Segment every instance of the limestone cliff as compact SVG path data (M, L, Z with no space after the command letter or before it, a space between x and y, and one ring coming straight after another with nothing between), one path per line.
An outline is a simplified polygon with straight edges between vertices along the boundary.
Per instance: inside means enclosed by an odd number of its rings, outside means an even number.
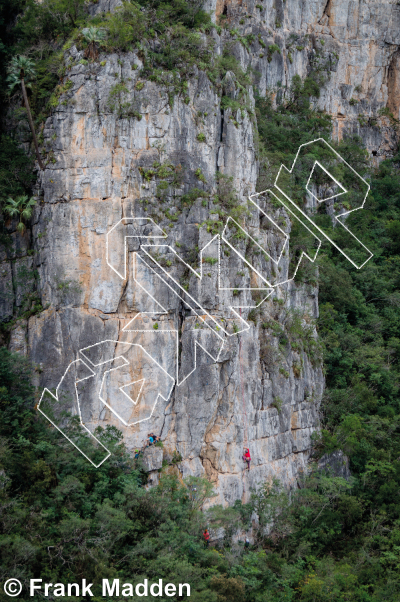
M252 67L256 84L248 87L246 111L221 105L221 92L235 100L238 84L230 73L215 87L203 71L195 68L186 91L170 103L164 87L139 77L143 56L135 52L102 56L87 65L74 45L65 54L68 83L43 130L44 146L52 157L38 185L43 194L30 231L23 238L11 230L14 244L1 254L4 293L1 306L2 319L7 321L24 302L27 292L36 291L44 310L25 321L19 320L11 334L10 348L27 354L36 365L37 386L54 389L80 350L105 340L139 344L169 373L189 373L194 366L194 343L201 334L201 321L179 296L147 276L148 290L166 313L150 303L134 279L133 253L141 251L142 238L128 241L127 278L122 280L106 261L106 235L122 218L151 218L167 235L163 244L172 246L193 270L199 265L199 251L213 240L220 215L213 199L220 185L226 195L236 194L240 205L248 211L247 223L254 240L261 239L270 256L278 254L279 241L274 234L266 234L262 215L246 202L257 189L258 162L254 108L255 90L263 97L269 89L278 103L295 74L306 75L312 63L319 60L327 76L318 104L333 116L333 138L340 138L346 132L359 133L375 160L390 155L396 144L390 117L378 113L387 106L397 120L400 116L399 77L400 7L390 2L264 0L261 5L254 2L210 2L207 7L216 19L222 15L238 32L212 30L217 54L227 47L245 69ZM202 285L190 270L165 256L163 266L223 326L225 320L231 330L217 359L199 350L195 371L165 399L160 398L150 419L127 427L94 395L86 403L84 420L89 429L114 423L122 431L130 450L141 444L150 430L162 435L165 457L170 460L175 450L180 454L179 474L205 475L215 483L216 502L227 504L247 497L251 488L275 475L292 487L311 454L311 435L318 427L318 408L325 385L320 355L309 351L317 336L312 323L318 315L318 289L290 282L279 287L258 308L262 294L248 291L260 284L247 263L233 254L223 256L220 267L230 285L221 290L216 262L204 260ZM291 225L285 211L267 203L269 212L288 234ZM255 266L260 260L248 240L238 238L236 246ZM238 319L229 308L241 306L249 329L234 333ZM243 473L242 450L248 444L252 457L252 471ZM98 2L93 10L109 10L114 4ZM289 271L288 260L282 262L282 282ZM302 326L296 332L291 325L300 314ZM141 312L135 329L126 326ZM253 33L247 46L240 39ZM116 92L117 82L125 84Z

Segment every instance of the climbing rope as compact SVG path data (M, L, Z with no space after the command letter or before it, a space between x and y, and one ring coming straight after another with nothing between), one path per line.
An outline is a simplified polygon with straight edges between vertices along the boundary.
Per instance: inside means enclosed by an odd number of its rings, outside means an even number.
M244 394L243 375L241 356L242 346L241 337L239 334L239 368L241 385L242 399L243 409L242 413L243 419L243 446L247 448L248 446L248 425L247 412L245 398ZM244 476L246 471L246 467L244 467L243 472L243 490L245 493L245 480ZM240 317L241 315L241 308L240 310Z

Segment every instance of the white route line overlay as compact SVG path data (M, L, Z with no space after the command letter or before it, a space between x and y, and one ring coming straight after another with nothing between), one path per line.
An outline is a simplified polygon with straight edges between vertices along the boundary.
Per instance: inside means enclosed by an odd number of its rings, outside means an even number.
M339 221L338 217L342 217L350 214L355 211L363 208L367 197L370 190L370 186L366 180L351 167L341 156L337 151L331 147L327 141L322 138L318 138L310 142L300 145L292 165L291 169L286 168L282 163L275 180L274 185L285 198L302 214L305 219L313 225L322 235L326 239L341 253L342 253L355 268L360 269L373 257L373 253L357 238L341 220ZM316 142L322 142L328 146L329 148L356 176L362 180L367 187L366 193L360 206L344 212L339 216L333 216L338 223L368 252L370 256L359 266L318 226L314 223L308 215L293 201L286 194L278 185L277 182L280 176L282 169L291 174L294 168L301 149L302 148ZM324 168L323 169L343 190L343 186ZM313 168L314 169L317 162L315 162ZM266 190L264 193L270 191ZM302 222L304 227L306 225ZM278 200L282 203L281 199ZM345 194L343 192L339 194ZM340 195L334 195L335 197Z
M268 189L268 190L252 195L249 199L264 215L268 217L258 204L253 200L254 198L267 193L273 196L284 206L286 211L287 211L292 215L294 219L298 220L302 225L312 236L318 240L318 247L316 248L314 257L311 257L306 251L302 251L300 256L298 260L292 277L285 280L283 280L272 286L277 287L287 283L294 280L303 258L306 257L310 262L314 263L317 257L319 251L322 244L322 240L315 235L295 214L290 208L283 204L281 200L272 190ZM284 246L281 253L283 253Z
M154 221L152 218L142 218L123 218L116 223L106 234L106 259L107 263L112 270L120 277L124 280L126 279L126 269L127 247L127 238L149 238L153 239L158 238L167 238L168 236ZM156 229L162 232L162 234L154 235L124 235L124 270L123 274L117 271L108 260L109 258L109 235L118 227L120 223L125 222L127 226L131 222L133 226L137 221L142 221L149 222L154 225Z
M313 165L310 175L307 182L306 187L307 192L320 203L330 200L348 192L348 190L343 187L335 178L320 162L316 160ZM342 192L337 193L323 199L320 199L314 195L312 191L308 188L315 169L316 165L318 165L335 183L338 186L342 189Z
M147 420L152 416L159 397L161 397L166 401L168 400L171 394L175 381L161 365L145 350L143 346L137 343L131 343L123 341L118 341L107 339L100 342L82 349L79 351L94 367L98 367L107 363L113 362L120 358L126 363L106 371L103 376L99 396L100 399L104 404L107 407L118 417L125 426L133 426ZM105 342L110 342L118 344L140 347L143 353L151 359L172 381L169 392L166 398L158 392L156 400L148 417L128 424L105 400L102 396L103 392L104 382L107 374L108 374L130 364L130 363L123 354L118 355L110 360L103 361L95 364L91 362L84 352ZM118 388L135 406L136 404L122 389L130 385L128 384ZM146 379L139 379L143 381L140 392L138 396L139 397L144 385Z
M37 407L38 411L72 444L95 468L98 468L110 457L111 453L103 444L99 439L95 437L83 423L81 413L79 401L79 397L76 385L78 383L93 377L95 373L83 360L78 359L71 362L68 366L56 389L56 394L54 395L46 387L43 391ZM59 428L42 410L40 407L44 396L47 393L57 401L59 401L58 392L59 388L72 365L77 363L81 362L92 374L81 379L76 380L74 384L79 416L80 424L96 441L107 453L106 457L97 465L66 435L64 431Z
M130 425L150 419L160 396L167 402L175 383L179 386L197 369L197 345L213 360L217 362L224 345L225 339L205 321L204 315L214 323L217 329L222 331L225 336L233 336L250 329L250 325L246 322L236 310L257 308L270 296L275 288L294 279L303 257L314 263L322 243L321 239L271 190L266 190L248 197L251 202L284 236L285 240L278 259L274 259L264 248L231 217L228 218L221 236L217 234L200 252L200 274L181 258L177 252L169 245L155 244L141 245L142 250L180 291L184 291L185 299L159 274L135 252L132 254L135 262L138 256L144 264L171 289L194 314L201 321L221 340L221 347L215 357L197 341L195 341L194 369L179 383L177 362L177 369L176 380L149 355L141 345L136 345L158 365L173 382L170 391L166 399L159 393L153 406L150 416ZM230 306L231 310L246 327L231 334L185 290L150 254L145 248L149 247L167 247L169 251L175 254L195 276L201 280L203 276L203 253L209 245L217 240L218 244L218 290L234 290L234 287L221 287L221 255L220 244L221 238L266 285L266 288L236 288L236 290L263 290L269 293L257 305L247 306ZM272 194L285 208L296 219L303 225L318 242L318 246L313 257L303 251L299 259L293 277L274 284L270 283L226 238L225 233L230 220L252 240L253 244L260 248L277 267L290 238L271 217L264 212L254 199L265 193ZM96 375L82 360L76 360L69 365L56 390L56 397L46 388L43 392L37 408L84 456L97 468L109 457L111 452L89 431L82 421L79 399L76 384ZM46 392L58 401L58 390L70 367L77 361L81 361L92 374L74 383L80 423L85 429L109 454L96 466L65 434L39 407ZM106 234L106 260L108 265L122 280L126 280L127 274L127 238L164 239L169 236L151 219L153 218L121 218ZM313 227L350 261L355 268L361 269L373 255L369 250L347 227L342 221L339 222L370 255L361 266L357 266L348 255L317 226L284 192L277 184L282 168L291 174L302 147L317 142L323 142L358 177L366 184L367 190L361 206L342 213L339 217L347 215L356 210L363 208L371 186L321 137L299 147L291 169L286 168L282 163L274 183L276 188ZM306 185L306 190L319 202L323 202L339 196L348 192L319 162L315 161ZM109 236L122 223L136 225L152 224L161 234L131 234L123 236L123 269L122 273L113 266L110 260ZM308 189L316 164L343 190L325 199L319 199ZM124 332L147 333L166 332L175 333L177 352L178 352L179 339L177 330L151 330L131 329L127 328L141 315L160 315L168 313L164 307L150 294L134 276L134 281L160 308L161 312L140 312L121 330ZM130 363L121 355L111 360L122 359L127 363L117 368L112 368L104 373L99 398L125 425L130 426L101 396L106 374ZM136 406L144 385L144 378L135 402L123 389L140 381L136 381L118 388ZM81 350L80 354L95 367L108 362L102 362L95 365L85 356L84 351L107 341L106 340ZM187 297L195 306L200 308L202 315L188 304Z
M175 381L161 365L139 344L107 339L100 342L82 349L78 351L94 368L121 359L125 362L118 367L105 371L103 376L100 391L99 398L106 407L126 426L133 426L138 423L143 422L151 418L154 412L159 396L167 402L174 387ZM118 355L109 360L93 363L84 352L105 342L117 343L139 347L172 381L167 397L165 397L160 393L158 393L150 414L148 417L129 424L108 404L102 396L103 387L105 378L109 372L122 368L130 363L123 354ZM41 414L85 457L93 466L97 468L110 457L111 452L83 423L77 387L78 383L93 377L97 374L90 368L86 362L81 359L78 359L71 362L68 366L56 389L56 393L54 396L46 387L43 391L37 407ZM59 401L58 391L71 366L79 362L84 365L91 374L83 378L75 380L74 384L75 392L75 397L77 404L80 424L99 445L107 452L107 456L98 464L95 464L65 433L62 429L58 427L40 407L44 396L47 392L54 400ZM139 379L143 381L139 392L137 398L136 402L129 397L123 389L134 383L129 383L118 388L135 406L140 396L146 379ZM174 332L179 333L176 331L158 331L161 332ZM154 330L149 332L159 332ZM148 331L136 331L139 332L146 332Z

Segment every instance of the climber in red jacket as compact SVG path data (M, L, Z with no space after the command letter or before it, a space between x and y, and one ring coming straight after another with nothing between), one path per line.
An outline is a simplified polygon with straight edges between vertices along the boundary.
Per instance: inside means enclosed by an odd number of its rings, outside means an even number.
M203 536L205 543L206 547L208 547L210 538L210 535L207 528L206 528L203 534Z
M243 460L246 464L247 462L247 470L250 470L250 466L251 458L249 448L244 448Z

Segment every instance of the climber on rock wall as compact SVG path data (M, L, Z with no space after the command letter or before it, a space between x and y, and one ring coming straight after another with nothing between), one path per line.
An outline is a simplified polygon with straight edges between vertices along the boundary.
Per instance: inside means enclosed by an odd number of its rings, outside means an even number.
M247 463L247 470L250 470L250 466L251 458L249 448L244 448L244 453L242 457L244 462Z

